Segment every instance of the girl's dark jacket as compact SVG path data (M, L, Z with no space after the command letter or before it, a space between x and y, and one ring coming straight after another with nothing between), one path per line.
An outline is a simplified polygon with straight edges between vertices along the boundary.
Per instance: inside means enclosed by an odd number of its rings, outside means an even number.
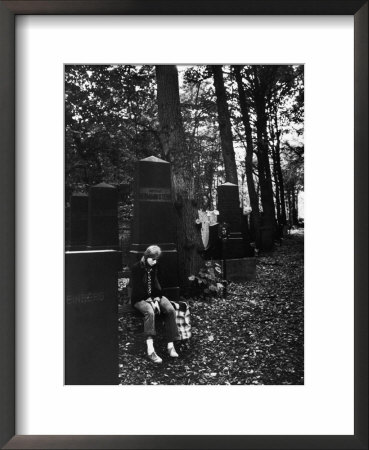
M132 305L141 300L147 300L150 296L153 300L156 297L162 297L162 289L158 279L158 270L157 263L155 266L151 267L146 264L143 258L140 261L133 265L131 272L131 277L130 284L132 289L131 296L131 303ZM152 277L151 278L151 296L148 292L148 276ZM151 269L150 271L147 269Z

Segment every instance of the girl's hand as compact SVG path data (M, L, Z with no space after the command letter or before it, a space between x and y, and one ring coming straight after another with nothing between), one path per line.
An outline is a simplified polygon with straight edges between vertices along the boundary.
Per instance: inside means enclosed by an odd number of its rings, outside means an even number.
M153 309L155 314L160 314L160 307L158 302L155 298L153 304L152 302Z

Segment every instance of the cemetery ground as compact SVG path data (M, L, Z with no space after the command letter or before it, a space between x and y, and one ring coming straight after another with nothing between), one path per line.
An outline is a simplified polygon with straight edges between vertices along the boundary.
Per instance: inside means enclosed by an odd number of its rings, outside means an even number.
M142 318L120 313L119 321L120 350L119 355L120 384L149 385L294 385L304 384L304 239L303 230L293 230L270 255L260 255L257 259L257 274L255 280L241 283L229 283L227 297L210 299L196 298L185 299L190 303L192 331L192 338L175 344L180 356L177 360L166 355L166 345L162 336L157 336L155 343L156 352L163 358L163 363L155 365L146 358L146 347L142 331Z

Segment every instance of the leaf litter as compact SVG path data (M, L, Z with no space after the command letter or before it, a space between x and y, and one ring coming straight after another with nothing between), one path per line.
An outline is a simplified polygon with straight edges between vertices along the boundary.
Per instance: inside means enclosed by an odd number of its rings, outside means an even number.
M192 338L175 344L180 357L174 359L167 355L163 327L158 325L158 335L155 341L155 349L162 358L164 363L155 365L146 357L146 346L143 334L142 318L129 314L121 313L119 319L119 376L122 384L177 385L304 385L304 235L300 230L284 239L281 246L277 246L272 254L257 257L257 270L255 280L238 283L229 283L227 297L207 300L200 298L186 298L190 305L192 330Z

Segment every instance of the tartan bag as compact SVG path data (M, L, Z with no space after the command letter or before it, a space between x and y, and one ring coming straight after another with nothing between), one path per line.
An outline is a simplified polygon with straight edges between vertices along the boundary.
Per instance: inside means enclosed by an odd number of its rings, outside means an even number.
M177 302L171 301L176 313L176 321L179 333L179 340L189 339L192 335L191 331L190 314L190 310L189 306L187 302L181 301Z

